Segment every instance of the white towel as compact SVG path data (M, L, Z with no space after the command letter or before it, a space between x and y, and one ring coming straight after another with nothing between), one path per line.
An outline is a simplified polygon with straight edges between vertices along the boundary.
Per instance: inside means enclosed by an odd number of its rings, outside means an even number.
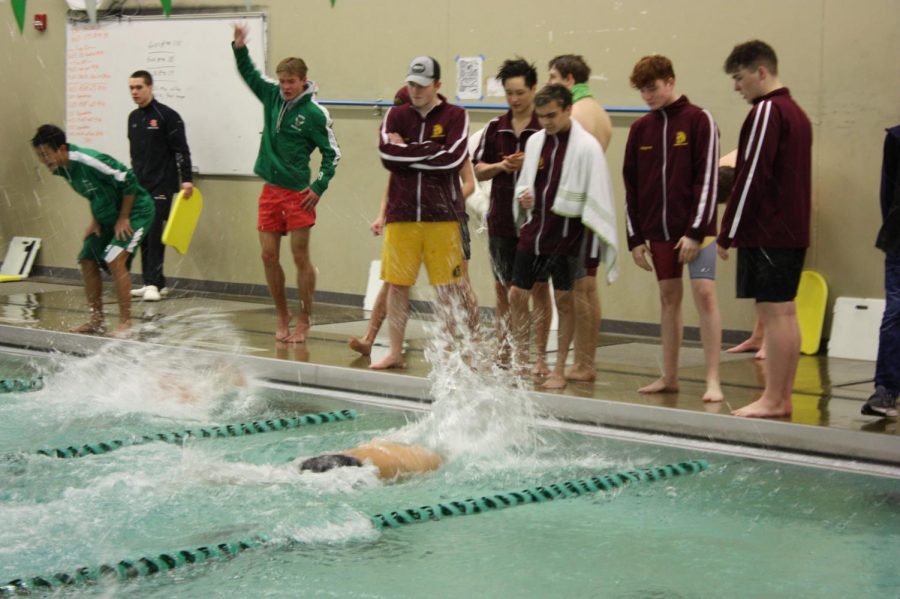
M608 283L613 283L618 276L617 251L617 227L613 192L607 164L603 150L598 141L573 119L557 192L551 207L552 212L563 217L580 218L583 224L596 235L590 251L591 258L601 253ZM525 191L531 191L532 195L537 195L533 187L539 160L546 138L546 131L542 130L530 137L526 145L525 156L515 195L517 200ZM517 225L521 226L525 219L520 217L520 207L518 201L514 205Z

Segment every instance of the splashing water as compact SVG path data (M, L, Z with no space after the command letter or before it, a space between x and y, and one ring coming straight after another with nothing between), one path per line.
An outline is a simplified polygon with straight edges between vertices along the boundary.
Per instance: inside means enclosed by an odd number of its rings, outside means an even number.
M466 323L468 315L461 302L453 298L442 307L447 317L425 327L431 337L424 354L432 367L429 377L434 402L430 414L392 434L391 438L409 443L419 443L439 451L450 461L462 457L469 461L498 463L519 459L523 453L532 454L542 442L535 429L536 413L527 389L527 383L511 371L498 367L493 359L494 349L479 333L464 326L457 327L446 323Z
M238 355L241 346L237 330L222 316L199 310L188 310L144 325L136 334L152 343L109 343L88 357L56 355L49 366L46 386L36 398L43 409L74 410L82 418L103 415L149 414L175 420L205 421L215 417L234 417L253 412L257 399L251 391L249 375L226 354L215 357L197 353L196 348L212 342L230 349L230 354ZM157 346L155 339L166 344Z

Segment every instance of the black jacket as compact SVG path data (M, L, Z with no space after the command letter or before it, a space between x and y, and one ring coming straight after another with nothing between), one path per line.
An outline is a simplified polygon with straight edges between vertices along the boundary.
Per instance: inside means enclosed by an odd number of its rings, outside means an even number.
M192 181L190 152L186 140L184 123L177 112L154 99L145 107L138 107L128 117L128 134L132 167L141 185L154 197L163 194L171 195L179 191L181 183Z
M883 223L877 238L876 247L891 255L900 255L900 125L887 130L884 148L884 154L882 172L881 194L880 195Z

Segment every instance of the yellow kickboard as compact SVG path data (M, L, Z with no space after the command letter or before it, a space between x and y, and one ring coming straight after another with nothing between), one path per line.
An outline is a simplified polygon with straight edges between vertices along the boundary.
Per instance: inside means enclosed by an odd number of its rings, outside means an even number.
M0 282L7 282L20 281L25 279L25 277L21 275L0 275Z
M808 355L813 355L817 353L820 347L828 294L827 282L818 272L806 270L802 272L797 295L795 300L797 315L801 337L801 353Z
M173 246L181 255L186 254L190 245L194 231L199 220L203 205L203 196L198 188L194 186L191 198L183 198L183 190L175 197L165 229L162 235L162 242L166 245Z

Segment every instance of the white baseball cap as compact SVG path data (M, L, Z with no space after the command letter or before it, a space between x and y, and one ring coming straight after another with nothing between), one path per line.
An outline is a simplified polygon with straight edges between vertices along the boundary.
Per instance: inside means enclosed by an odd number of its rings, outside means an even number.
M421 56L414 59L409 66L406 82L412 82L422 86L427 86L440 79L440 65L434 58L427 56Z

